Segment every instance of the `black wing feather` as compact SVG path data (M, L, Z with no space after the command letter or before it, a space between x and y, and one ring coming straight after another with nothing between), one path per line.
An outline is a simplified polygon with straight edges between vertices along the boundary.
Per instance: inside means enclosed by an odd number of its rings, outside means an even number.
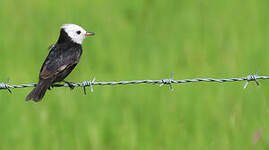
M56 44L50 51L46 59L41 68L40 73L40 79L46 79L55 76L57 79L57 75L64 76L64 78L71 72L76 65L79 61L82 51L81 45L78 45L78 43L75 47L74 45L70 46L62 44ZM62 75L59 73L63 72L67 75Z

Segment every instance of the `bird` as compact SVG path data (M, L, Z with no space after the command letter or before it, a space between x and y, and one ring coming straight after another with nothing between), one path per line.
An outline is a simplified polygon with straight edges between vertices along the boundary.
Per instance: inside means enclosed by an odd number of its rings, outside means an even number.
M32 100L35 102L41 101L45 94L47 90L51 87L53 83L58 82L63 82L67 83L70 88L74 88L71 83L64 80L72 71L76 66L79 62L82 52L82 41L88 36L92 36L96 34L93 32L88 32L78 25L74 24L65 24L60 27L60 34L56 44L52 45L49 49L49 53L44 62L40 70L39 76L39 80L34 89L30 92L26 98L26 101Z

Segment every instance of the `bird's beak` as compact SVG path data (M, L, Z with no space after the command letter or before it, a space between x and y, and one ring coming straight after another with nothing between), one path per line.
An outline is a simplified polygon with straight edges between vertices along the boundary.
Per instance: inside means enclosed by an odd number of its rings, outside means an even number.
M85 36L94 36L95 34L96 33L90 32L86 32Z

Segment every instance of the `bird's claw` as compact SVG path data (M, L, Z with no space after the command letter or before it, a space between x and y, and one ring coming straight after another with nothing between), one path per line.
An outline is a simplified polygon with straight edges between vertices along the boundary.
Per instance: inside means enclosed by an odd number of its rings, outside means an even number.
M73 90L75 86L71 84L73 83L72 82L64 81L62 81L66 83L71 90Z
M53 90L51 89L55 87L53 86L52 84L48 89L49 90Z

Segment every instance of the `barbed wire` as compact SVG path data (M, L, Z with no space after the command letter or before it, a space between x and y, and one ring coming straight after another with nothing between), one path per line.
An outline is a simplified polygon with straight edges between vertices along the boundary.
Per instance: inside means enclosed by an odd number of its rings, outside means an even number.
M206 78L187 79L179 80L174 80L174 74L173 72L171 78L158 80L142 80L122 81L116 81L100 82L96 82L96 78L91 79L93 80L88 81L84 81L80 83L59 84L54 84L50 87L70 87L70 85L74 87L83 87L84 91L84 94L86 94L86 87L90 87L92 93L93 91L93 86L100 85L118 85L137 84L160 84L160 87L164 85L169 85L170 89L174 90L172 83L173 84L177 84L193 82L218 82L220 83L225 82L229 82L246 81L244 88L245 89L250 81L255 81L257 86L259 86L260 85L258 81L258 80L263 79L261 80L269 79L269 76L260 76L259 77L258 72L256 69L256 74L254 75L248 75L247 77L235 78L220 79ZM12 93L11 89L18 88L34 87L37 85L35 84L29 84L11 85L9 84L10 80L8 77L8 80L5 84L4 82L0 83L0 90L4 89L8 90L9 93Z

